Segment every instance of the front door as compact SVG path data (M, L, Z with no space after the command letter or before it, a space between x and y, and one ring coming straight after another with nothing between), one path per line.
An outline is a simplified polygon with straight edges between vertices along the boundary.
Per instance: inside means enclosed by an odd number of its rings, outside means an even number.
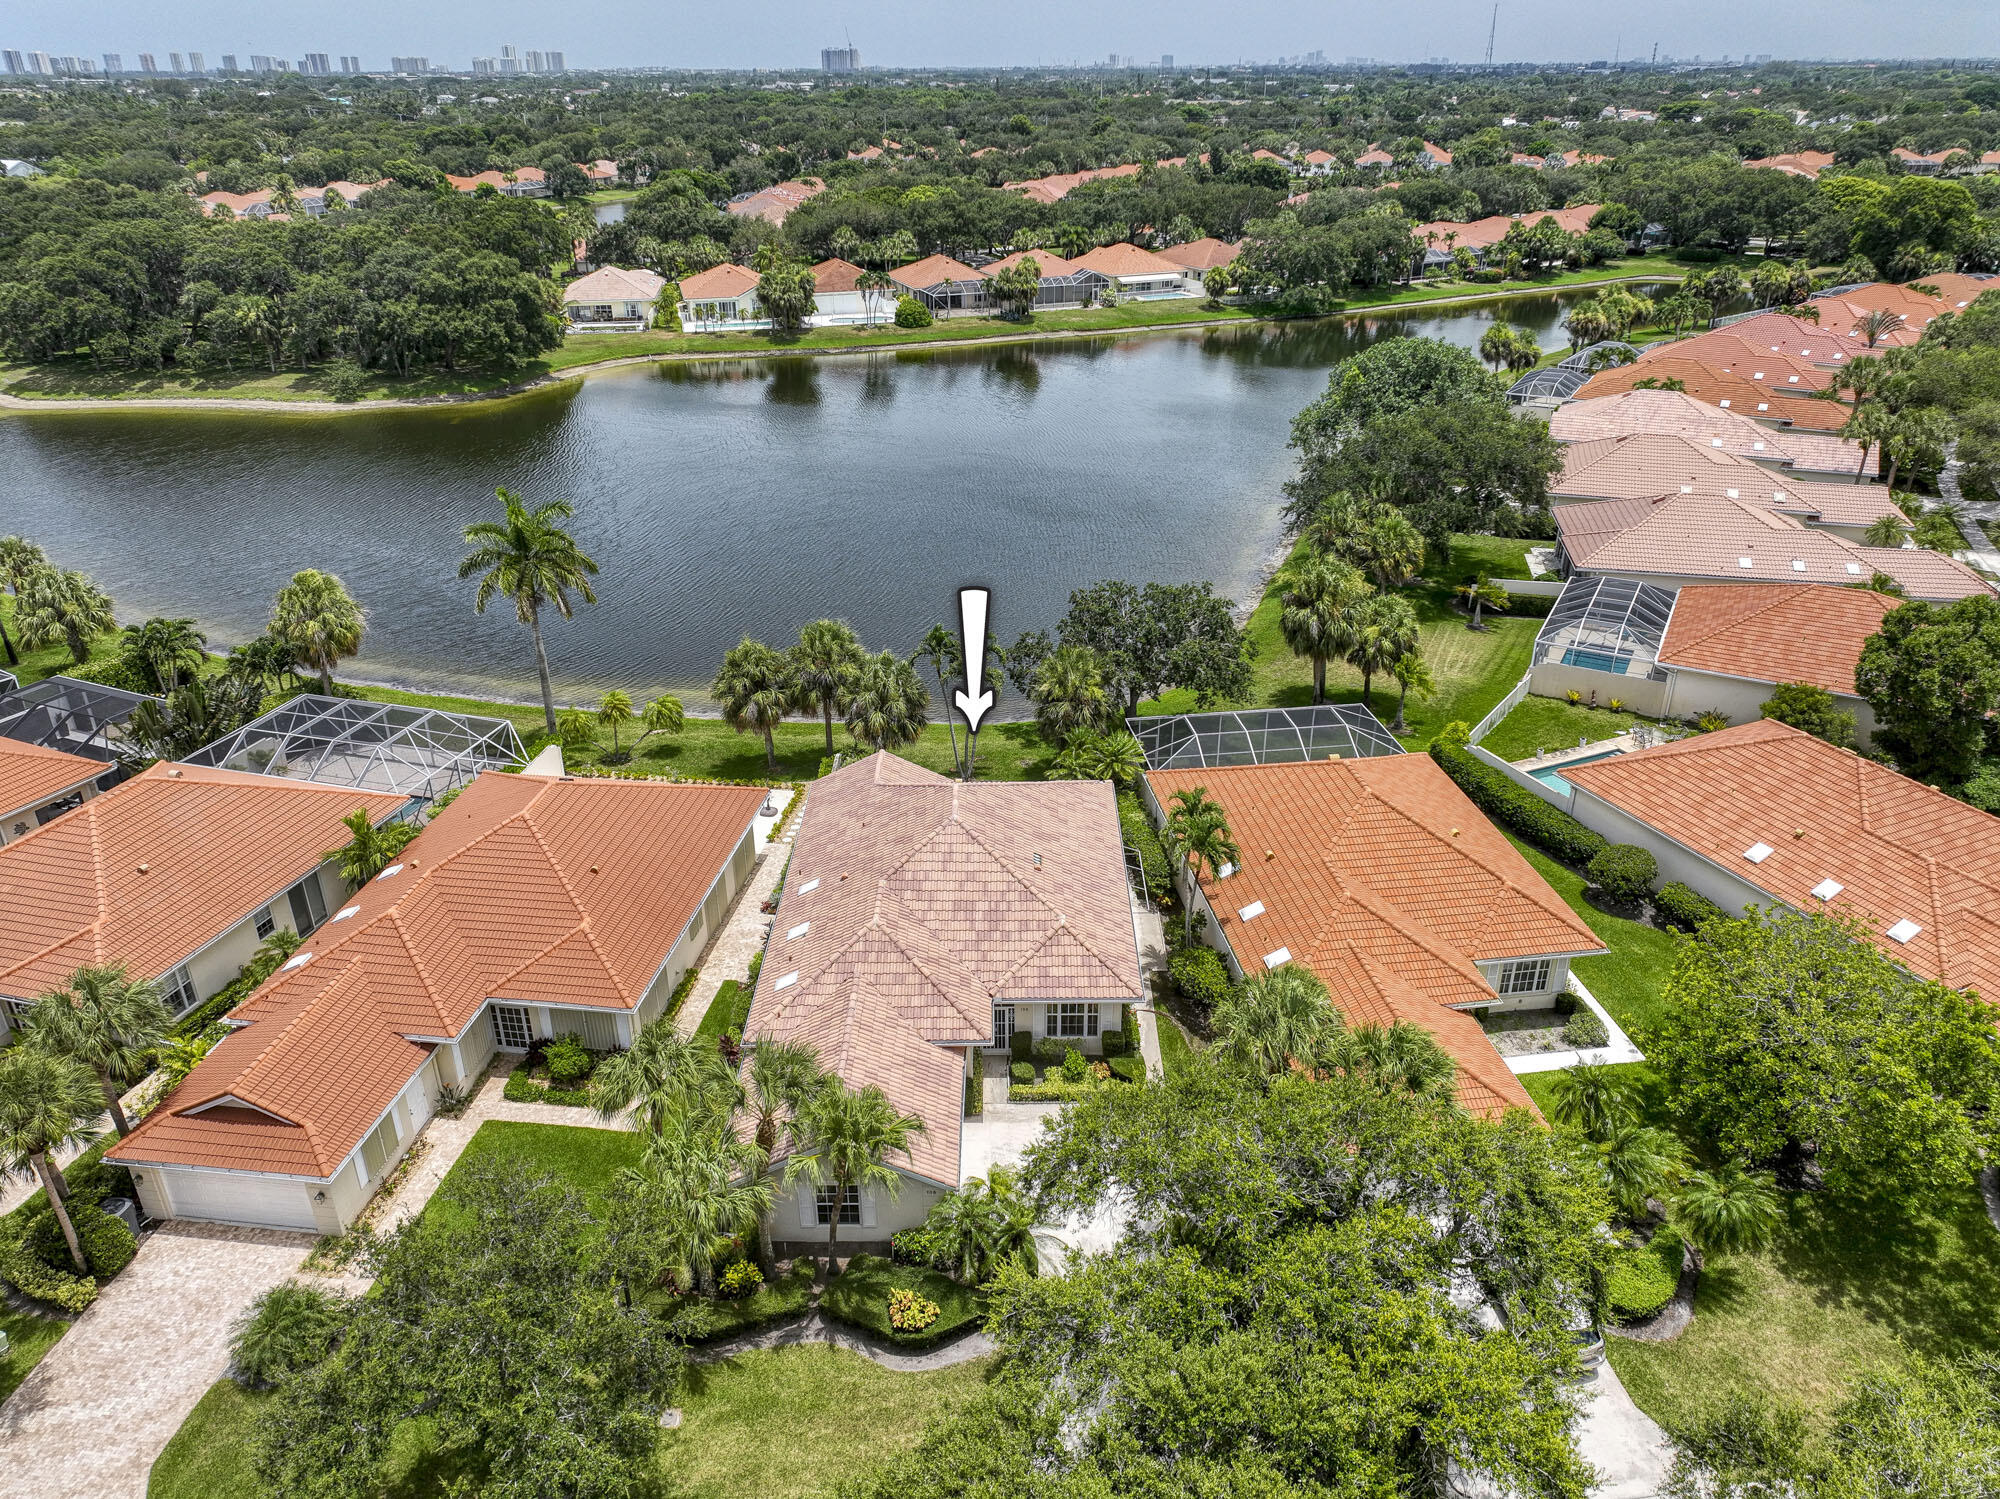
M1014 1029L1014 1008L1010 1005L994 1005L993 1010L993 1025L994 1045L999 1049L1004 1050L1008 1049Z

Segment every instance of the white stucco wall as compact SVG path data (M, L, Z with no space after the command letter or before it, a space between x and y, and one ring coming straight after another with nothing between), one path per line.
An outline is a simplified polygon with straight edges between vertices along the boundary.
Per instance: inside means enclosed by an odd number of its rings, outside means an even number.
M883 1245L894 1233L921 1225L931 1208L946 1192L941 1186L899 1172L903 1183L895 1199L879 1188L861 1189L862 1224L839 1226L837 1245L859 1248ZM779 1243L825 1249L828 1230L815 1219L815 1188L801 1180L790 1192L779 1193L768 1220L773 1239Z
M1740 915L1748 904L1765 907L1780 903L1746 879L1733 874L1580 786L1576 788L1570 811L1580 821L1613 842L1642 846L1653 853L1660 867L1660 883L1679 881L1691 887L1732 915ZM1758 840L1754 829L1744 833L1745 848Z

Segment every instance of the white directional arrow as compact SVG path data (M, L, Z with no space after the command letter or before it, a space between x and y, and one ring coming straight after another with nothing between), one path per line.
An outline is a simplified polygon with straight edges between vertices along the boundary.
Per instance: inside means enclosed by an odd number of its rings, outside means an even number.
M958 592L961 623L961 639L966 665L966 687L955 694L955 704L964 716L970 732L976 733L982 718L993 707L995 694L989 689L983 690L984 660L986 650L989 590L978 587L964 587Z

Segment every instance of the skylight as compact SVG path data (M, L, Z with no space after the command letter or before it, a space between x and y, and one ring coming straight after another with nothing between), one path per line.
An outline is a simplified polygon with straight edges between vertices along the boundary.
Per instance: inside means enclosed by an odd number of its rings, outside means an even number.
M1847 573L1854 575L1859 575L1862 569L1858 563L1850 562L1845 565Z
M404 864L396 863L385 867L376 878L380 880L385 880L394 876L403 870Z
M1740 491L1735 488L1730 488L1725 491L1728 498L1735 499L1740 498Z
M1760 440L1753 442L1753 449L1759 451L1766 449L1766 443Z
M1216 869L1216 877L1219 881L1227 879L1236 872L1237 866L1233 863L1226 861Z
M1759 402L1756 409L1761 412L1768 411L1768 403L1763 402Z
M349 906L340 910L331 918L331 922L338 922L351 918L359 912L359 906Z
M1239 909L1239 919L1246 922L1264 914L1266 908L1261 901L1255 901Z
M1739 567L1745 569L1751 569L1754 565L1754 558L1746 555L1744 556L1739 556L1738 563Z
M312 960L313 954L309 951L301 951L282 965L284 970L294 970L303 967Z
M1922 926L1905 917L1888 928L1886 935L1900 944L1906 944L1923 930Z
M774 989L783 989L795 983L800 975L795 970L778 978L774 983Z
M1262 960L1267 969L1274 969L1290 962L1292 956L1287 947L1280 947L1265 955Z
M1770 857L1774 851L1771 846L1762 842L1756 842L1744 852L1743 857L1754 864L1760 864Z
M1719 449L1725 445L1720 437L1711 439L1711 447Z
M797 924L787 932L787 940L792 940L808 932L810 922Z
M1791 562L1792 569L1797 572L1803 572L1807 571L1807 564L1804 560L1795 558Z
M809 893L817 887L821 881L816 877L798 887L797 893L802 894Z
M1831 878L1827 878L1814 887L1811 893L1821 901L1829 901L1843 890L1843 885Z
M1723 408L1729 408L1731 405L1731 400L1727 398L1719 399L1719 406Z

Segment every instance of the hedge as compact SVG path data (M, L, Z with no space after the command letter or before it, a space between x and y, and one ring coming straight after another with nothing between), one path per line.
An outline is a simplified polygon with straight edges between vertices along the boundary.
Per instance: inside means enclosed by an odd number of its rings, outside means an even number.
M1671 925L1685 931L1694 932L1708 920L1726 917L1727 913L1721 907L1682 882L1674 881L1663 886L1652 896L1655 912Z
M93 1303L98 1293L97 1283L86 1276L77 1276L45 1265L22 1243L0 1241L0 1279L23 1295L78 1315Z
M1606 848L1591 859L1586 871L1588 878L1611 901L1636 902L1646 898L1659 873L1657 860L1650 851L1638 845L1616 844Z
M676 1016L699 976L699 967L690 967L675 988L666 1007L662 1018L671 1018Z
M1205 945L1187 945L1176 950L1169 959L1168 969L1175 986L1182 996L1206 1012L1228 997L1231 987L1228 972L1217 952Z
M1639 1321L1657 1314L1672 1300L1679 1284L1684 1250L1681 1236L1663 1229L1645 1246L1625 1249L1615 1256L1605 1279L1606 1304L1613 1319L1623 1322Z
M1094 1078L1075 1083L1052 1077L1036 1084L1010 1083L1009 1102L1065 1102L1084 1097L1113 1084Z
M544 1103L583 1108L592 1107L593 1101L587 1091L544 1087L529 1076L530 1062L524 1061L511 1072L503 1089L503 1097L509 1102Z
M820 1309L827 1316L861 1329L902 1348L924 1348L983 1321L987 1310L984 1293L963 1286L936 1271L901 1265L871 1254L854 1254L845 1269L821 1294ZM940 1316L920 1331L905 1334L890 1323L888 1300L891 1290L909 1290L939 1305Z
M1549 854L1574 867L1583 867L1610 847L1608 840L1480 761L1464 745L1441 738L1433 742L1429 751L1434 761L1482 811Z

